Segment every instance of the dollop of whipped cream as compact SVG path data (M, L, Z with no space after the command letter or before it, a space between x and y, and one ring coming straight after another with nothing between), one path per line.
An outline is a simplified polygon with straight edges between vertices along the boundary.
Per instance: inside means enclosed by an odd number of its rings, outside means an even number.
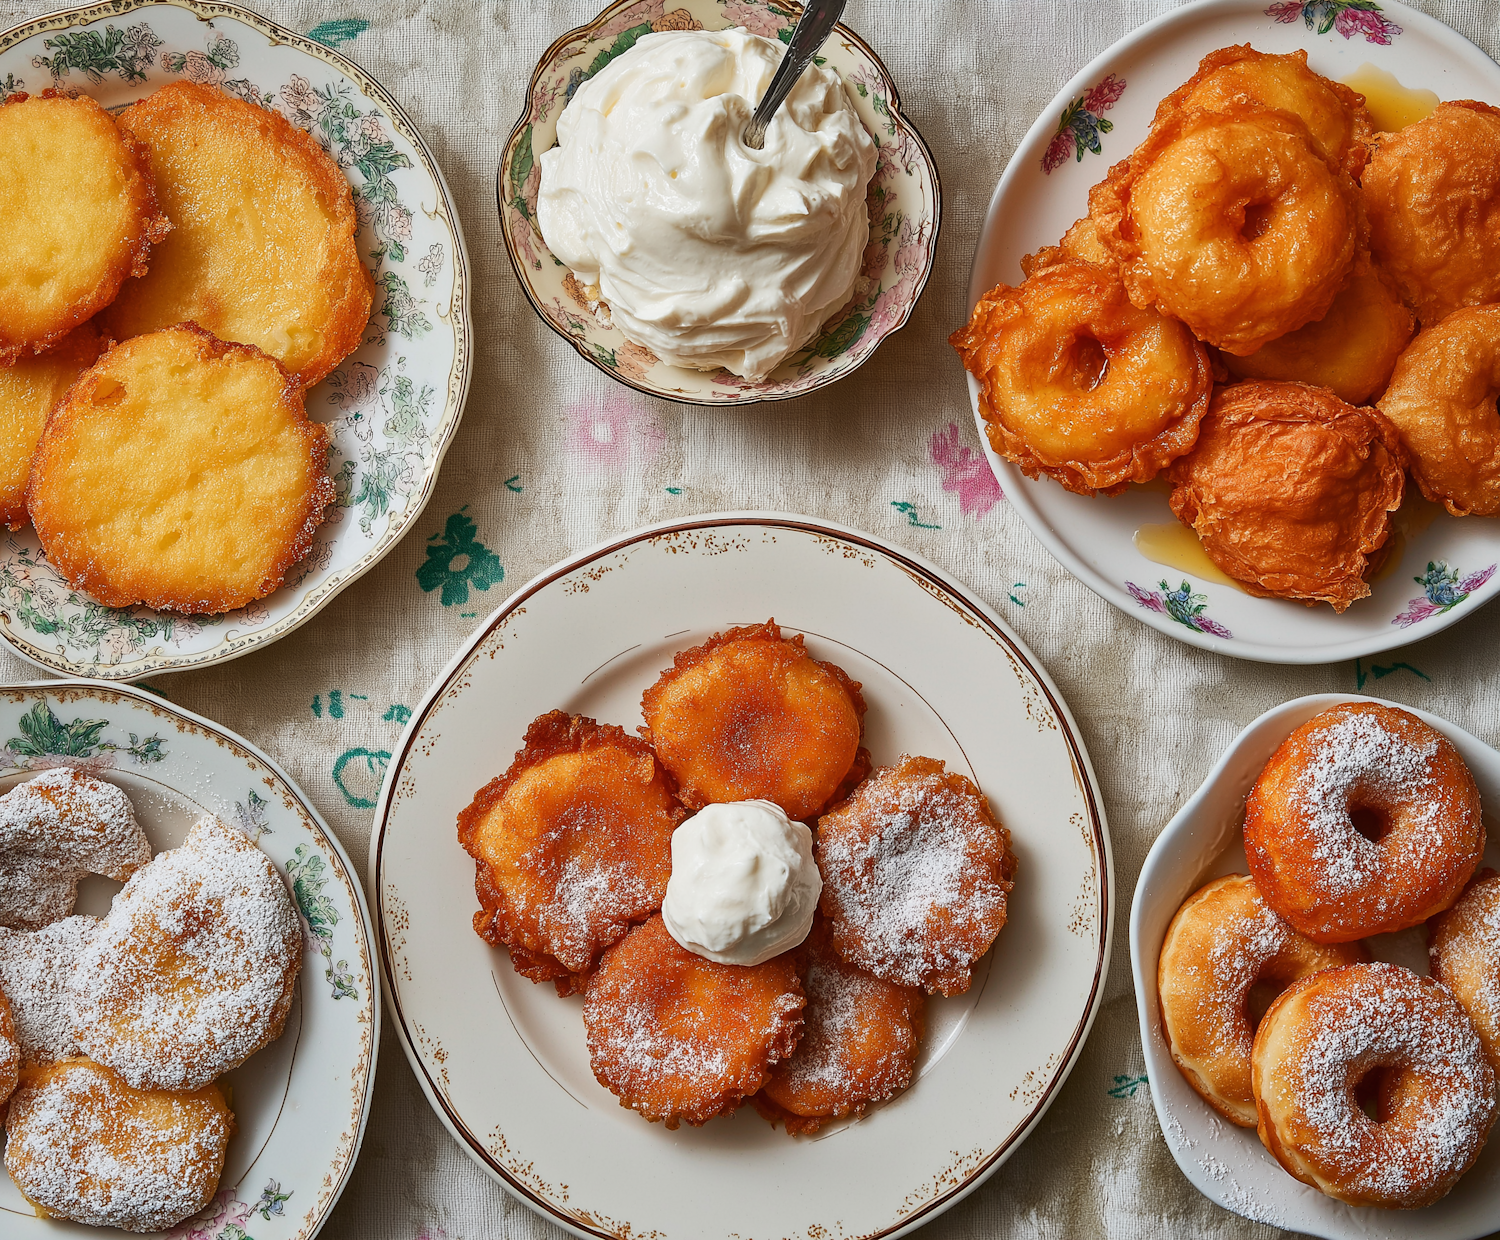
M723 368L757 381L812 339L825 321L848 302L859 277L869 233L866 193L877 162L877 147L859 120L837 73L815 65L806 70L770 124L763 151L745 147L741 134L787 50L781 43L740 30L663 32L646 35L579 88L559 118L556 146L542 154L537 223L548 246L588 290L598 289L623 334L670 364L709 370Z
M661 911L670 935L687 950L718 963L754 966L799 945L808 936L823 884L812 854L811 832L804 824L792 822L778 805L760 799L707 806L676 829L671 842L672 870Z

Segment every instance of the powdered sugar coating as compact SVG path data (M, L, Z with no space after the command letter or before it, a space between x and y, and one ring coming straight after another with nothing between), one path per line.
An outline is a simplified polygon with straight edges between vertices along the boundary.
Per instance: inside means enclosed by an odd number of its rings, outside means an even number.
M229 1070L281 1034L294 992L303 950L300 923L288 890L268 858L241 833L210 817L194 825L182 847L162 854L135 874L117 896L100 932L84 952L68 983L69 1012L82 1050L140 1089L196 1089Z
M70 767L52 768L0 795L0 926L33 931L72 913L79 879L96 873L122 882L151 857L151 849L125 793L120 788Z
M216 1085L188 1094L134 1091L107 1069L83 1059L29 1072L11 1099L7 1125L6 1166L20 1191L53 1214L82 1223L141 1232L161 1231L200 1211L211 1200L218 1183L234 1121Z
M53 923L37 931L27 932L0 928L0 989L9 999L25 1066L46 1065L81 1054L68 1010L67 981L85 949L104 924L94 917L76 915Z
M903 755L894 766L876 770L847 801L820 819L815 854L824 885L820 908L832 923L835 947L846 960L887 981L950 995L968 990L972 964L986 952L1005 923L1015 861L1009 849L1009 832L996 821L983 794L964 776L946 772L942 761Z
M1429 956L1432 975L1448 986L1473 1021L1492 1066L1500 1075L1500 873L1487 868L1475 876L1455 905L1429 923Z
M0 990L0 1108L2 1108L17 1084L21 1064L22 1052L16 1036L10 1005Z

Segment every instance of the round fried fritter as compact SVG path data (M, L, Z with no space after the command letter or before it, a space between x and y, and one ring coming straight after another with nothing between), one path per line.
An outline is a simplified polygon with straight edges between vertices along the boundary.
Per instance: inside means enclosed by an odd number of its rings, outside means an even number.
M601 1084L622 1099L620 1103L673 1130L683 1121L696 1126L733 1109L763 1086L773 1065L793 1052L801 1032L804 998L791 952L752 967L715 963L689 952L673 939L657 914L606 951L586 987L583 1014L592 1071Z
M11 1008L4 991L0 989L0 1114L3 1114L5 1104L18 1083L22 1059L22 1050L17 1034Z
M201 1211L212 1200L222 1175L226 1148L237 1124L218 1084L209 1084L193 1092L138 1091L108 1069L85 1058L24 1071L6 1117L5 1165L20 1192L50 1216L140 1233L162 1231Z
M707 804L759 799L776 803L792 820L805 820L829 803L857 759L865 706L858 684L832 663L816 661L807 654L801 634L786 640L773 619L764 624L731 629L681 653L642 697L645 729L661 762L678 782L680 800L692 811Z
M1179 321L1132 305L1115 269L1072 258L1062 247L1052 247L1022 262L1028 276L1019 288L998 284L975 306L968 324L949 339L980 384L980 408L992 448L1034 479L1044 473L1078 494L1119 493L1131 482L1145 482L1192 447L1209 400L1212 378L1208 352Z
M1475 101L1442 102L1430 115L1392 134L1382 134L1362 178L1362 191L1370 228L1370 244L1375 260L1389 271L1424 326L1434 326L1456 308L1500 302L1500 109Z
M1126 161L1116 164L1090 194L1090 209L1103 244L1117 257L1131 301L1182 320L1199 339L1241 356L1324 315L1349 278L1366 231L1358 189L1346 172L1321 157L1305 124L1294 115L1249 104L1227 102L1221 110L1184 109L1165 117Z
M236 829L206 817L191 829L182 847L161 854L135 874L116 897L102 927L82 953L68 983L68 1008L74 1031L84 1053L118 1073L134 1088L193 1090L237 1066L281 1034L292 1003L302 959L302 925L285 883L267 856Z
M863 1112L870 1103L889 1099L911 1084L925 1023L925 995L919 987L889 984L844 961L836 952L827 920L819 916L796 956L806 1000L802 1035L792 1056L777 1064L765 1086L751 1100L760 1114L772 1123L783 1122L788 1133L813 1133L829 1119Z
M0 989L9 1001L24 1066L46 1065L81 1055L68 1011L66 983L81 954L103 925L99 919L76 914L31 932L0 929Z
M1348 405L1326 390L1296 383L1250 381L1217 388L1195 450L1170 468L1172 511L1197 533L1209 558L1253 595L1330 603L1338 613L1370 593L1367 578L1383 557L1404 492L1405 457L1395 428L1376 410Z
M1378 408L1395 424L1411 459L1411 471L1426 498L1443 504L1455 515L1500 516L1500 416L1496 413L1500 390L1500 304L1459 309L1435 325L1421 331L1402 354Z
M177 80L135 104L122 114L119 123L145 146L160 198L176 229L154 255L150 273L125 285L103 320L119 340L190 320L224 339L258 346L310 388L359 345L373 305L373 280L359 258L354 239L357 223L349 182L318 142L274 111L257 107L213 88Z
M251 346L221 342L191 323L116 344L80 377L52 413L33 459L27 499L33 523L54 569L106 607L146 606L200 614L227 612L273 592L307 551L335 491L326 466L327 432L307 418L301 387L272 359Z
M602 951L661 907L671 870L671 836L686 814L673 794L671 782L647 744L616 727L556 710L533 721L509 770L483 787L458 817L458 840L476 861L476 892L483 908L473 916L476 933L495 946L508 947L515 970L536 982L554 980L560 996L579 991Z
M91 321L82 324L42 354L22 356L8 367L0 367L0 520L15 530L27 523L25 495L31 460L49 414L80 373L94 363L107 344Z
M970 988L972 966L989 948L1007 920L1007 902L1016 867L1008 830L998 822L985 796L967 777L946 770L941 760L903 755L894 766L877 769L847 800L820 818L814 853L824 884L820 908L831 923L834 947L846 961L888 982L953 996Z
M1300 382L1329 389L1347 403L1358 405L1377 399L1384 391L1401 352L1411 340L1416 327L1415 318L1402 301L1391 277L1373 264L1363 251L1357 260L1353 276L1322 318L1270 342L1246 357L1223 354L1224 365L1236 377Z
M145 274L152 246L161 242L172 227L160 209L144 150L95 100L47 91L37 98L17 93L0 103L0 183L6 187L0 239L0 366L9 365L25 353L44 350L114 300L126 278Z

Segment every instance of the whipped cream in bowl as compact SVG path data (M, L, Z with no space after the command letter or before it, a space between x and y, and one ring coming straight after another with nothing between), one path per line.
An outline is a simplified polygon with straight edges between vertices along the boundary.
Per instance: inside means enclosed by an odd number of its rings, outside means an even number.
M676 829L671 840L672 870L661 911L669 934L687 950L718 963L753 966L798 946L809 934L823 885L813 857L810 828L790 820L780 807L768 801L751 800L707 806Z

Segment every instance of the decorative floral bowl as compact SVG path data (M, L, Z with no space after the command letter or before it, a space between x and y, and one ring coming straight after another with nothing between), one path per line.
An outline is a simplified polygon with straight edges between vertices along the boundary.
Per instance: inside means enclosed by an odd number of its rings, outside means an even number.
M802 12L795 0L617 0L589 25L568 32L544 54L530 82L525 110L507 142L498 173L497 200L506 245L520 283L539 315L586 359L617 380L650 395L693 405L731 405L792 398L833 383L866 362L881 342L906 324L932 271L940 223L941 193L935 162L919 133L901 113L898 92L882 62L860 38L840 24L820 54L840 74L862 121L880 150L868 197L872 236L851 303L825 324L821 334L759 383L723 370L708 373L664 364L647 348L626 340L612 324L608 304L588 299L576 278L549 250L536 223L541 153L555 145L557 119L579 85L649 32L666 30L742 28L785 43Z
M115 112L177 78L208 84L284 116L323 144L349 178L358 218L357 248L376 279L375 309L360 348L307 394L308 413L331 429L330 464L338 495L308 555L275 594L220 617L192 617L142 608L107 609L76 591L52 569L30 528L0 538L0 635L21 657L55 672L123 680L228 660L277 639L304 623L389 551L424 508L461 414L472 367L468 261L456 213L435 162L401 106L356 66L328 47L222 0L112 0L46 15L0 34L0 93L56 88L88 94Z

